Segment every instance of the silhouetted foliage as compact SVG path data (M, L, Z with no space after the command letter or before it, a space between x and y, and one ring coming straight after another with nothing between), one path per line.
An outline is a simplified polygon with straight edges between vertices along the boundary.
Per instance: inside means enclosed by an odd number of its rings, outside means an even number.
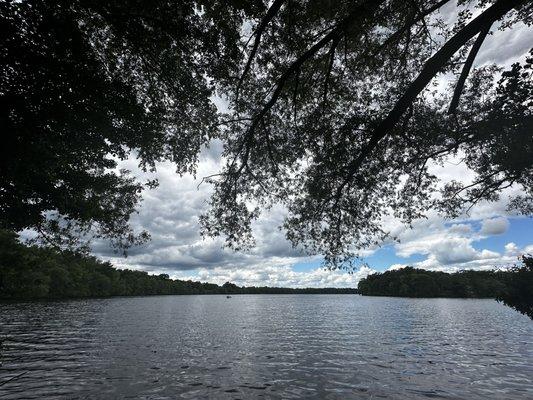
M289 210L284 225L288 239L312 253L325 255L329 267L349 266L360 249L379 244L390 235L383 227L383 220L396 216L407 225L430 210L439 209L445 216L456 217L481 201L495 201L503 189L512 185L524 189L511 201L511 208L530 215L533 206L533 101L532 57L502 73L499 66L483 66L471 69L479 47L491 29L506 29L519 22L533 23L533 2L518 0L482 0L476 1L432 0L286 1L272 1L260 21L253 20L249 45L243 47L249 57L238 75L222 82L230 106L226 134L226 164L221 174L210 178L215 187L210 209L201 220L206 234L227 237L227 244L237 249L254 245L251 222L267 207L280 203ZM458 156L473 172L473 182L441 184L430 168L453 156ZM459 13L456 24L445 23L439 16L439 9L445 5ZM447 74L459 77L443 90L434 88L438 78Z
M0 1L0 22L2 42L0 56L0 117L3 135L0 153L0 226L17 231L26 228L37 229L45 242L75 248L91 237L104 237L121 250L148 238L145 233L134 233L127 222L141 198L141 189L154 186L155 182L138 182L125 170L117 171L117 160L124 160L132 151L144 170L154 170L156 161L171 160L180 174L194 171L200 147L209 139L217 119L215 105L209 100L215 87L206 80L225 72L238 50L234 31L243 23L240 14L226 2L180 1L43 1Z
M513 273L506 277L506 289L496 297L498 300L522 313L527 315L533 320L533 256L529 255L522 256L522 265L516 265L511 270Z
M27 246L18 242L15 233L0 229L0 299L7 300L56 299L68 298L147 295L194 294L249 294L334 293L341 294L356 293L356 289L316 288L303 289L264 287L240 287L229 282L221 286L214 284L170 279L167 274L151 275L144 271L122 270L115 269L111 264L86 255L69 251L59 251L53 248Z
M284 224L288 239L312 253L324 254L328 265L335 268L350 262L359 249L380 243L389 233L383 230L383 219L394 215L407 224L435 207L452 218L482 200L495 201L502 190L514 184L524 190L510 202L513 209L529 215L533 209L533 152L531 138L533 115L532 57L502 73L498 65L472 68L479 48L492 29L508 29L517 24L533 24L533 2L526 0L366 0L182 1L47 1L27 0L0 2L0 23L3 41L0 56L0 88L1 120L5 133L0 156L0 226L17 231L24 228L37 229L44 240L73 247L91 235L108 238L116 247L125 248L148 237L134 233L127 222L141 199L141 191L155 182L138 182L125 171L116 171L116 161L135 152L144 170L153 170L159 160L173 161L178 173L194 172L201 147L214 137L224 142L224 170L206 180L215 185L210 209L201 219L204 234L225 237L229 246L239 249L253 244L251 222L267 207L281 203L289 212ZM451 182L441 189L428 167L458 154L475 175L470 183ZM454 2L458 16L453 25L439 18L439 9ZM432 83L445 74L459 76L446 90L436 91ZM226 100L227 111L217 112L211 98L215 93ZM442 196L432 196L440 188Z

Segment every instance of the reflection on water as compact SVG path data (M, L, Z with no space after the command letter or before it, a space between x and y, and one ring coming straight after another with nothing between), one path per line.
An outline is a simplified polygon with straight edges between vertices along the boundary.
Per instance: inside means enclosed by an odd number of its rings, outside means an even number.
M177 296L121 298L44 303L0 304L0 339L4 339L0 361L0 399L66 398L73 399L107 399L130 398L155 399L253 399L257 398L272 399L533 399L533 322L492 300L418 299L375 298L352 295L240 295L227 299L223 296Z

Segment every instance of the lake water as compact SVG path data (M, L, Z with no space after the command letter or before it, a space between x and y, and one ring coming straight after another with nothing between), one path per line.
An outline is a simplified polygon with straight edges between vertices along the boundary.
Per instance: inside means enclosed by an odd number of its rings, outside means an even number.
M533 321L492 300L376 298L353 295L240 295L227 300L225 296L168 296L100 299L42 303L0 304L0 338L5 339L1 350L0 399L116 399L129 398L152 399L362 399L533 399Z

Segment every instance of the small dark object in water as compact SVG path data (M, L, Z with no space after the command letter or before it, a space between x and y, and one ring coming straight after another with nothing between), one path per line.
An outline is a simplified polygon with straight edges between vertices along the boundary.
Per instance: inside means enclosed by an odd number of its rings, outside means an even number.
M228 299L232 297L228 295L225 297L228 298Z

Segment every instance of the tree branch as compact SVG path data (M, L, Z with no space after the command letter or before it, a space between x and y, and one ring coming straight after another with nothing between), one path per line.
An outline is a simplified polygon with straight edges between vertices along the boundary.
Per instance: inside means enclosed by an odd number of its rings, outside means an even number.
M335 55L336 48L340 40L340 37L333 41L329 51L328 54L328 66L325 77L324 85L323 102L326 103L327 99L327 95L330 75L333 67Z
M371 12L378 8L385 0L368 0L353 9L348 16L343 19L332 30L295 60L281 76L276 83L274 92L269 100L256 115L246 134L247 138L242 143L238 150L237 155L241 152L248 142L249 143L257 126L263 117L267 114L277 101L282 92L285 85L292 75L300 70L303 64L310 59L320 50L332 41L337 39L353 22L366 12ZM243 163L239 169L239 173L243 169L248 157L249 151L249 145L243 158Z
M238 99L240 88L249 70L257 52L261 39L261 37L267 26L270 22L276 15L280 9L283 4L285 0L275 0L271 7L268 10L265 16L261 21L255 33L255 37L254 44L251 51L244 69L242 74L239 80L236 90L236 98Z
M445 65L450 58L469 40L490 24L500 19L511 10L525 3L528 0L497 0L494 4L479 15L470 22L445 43L430 59L428 59L418 77L412 82L390 112L374 130L369 141L362 148L358 157L353 160L347 167L348 174L336 191L336 197L340 197L342 190L353 178L365 160L377 146L382 139L387 136L407 109L426 86Z
M468 76L478 52L492 25L492 22L489 22L483 30L479 34L469 53L464 65L460 76L454 91L453 97L449 107L448 114L454 114L456 110L459 103L460 97L466 80Z

